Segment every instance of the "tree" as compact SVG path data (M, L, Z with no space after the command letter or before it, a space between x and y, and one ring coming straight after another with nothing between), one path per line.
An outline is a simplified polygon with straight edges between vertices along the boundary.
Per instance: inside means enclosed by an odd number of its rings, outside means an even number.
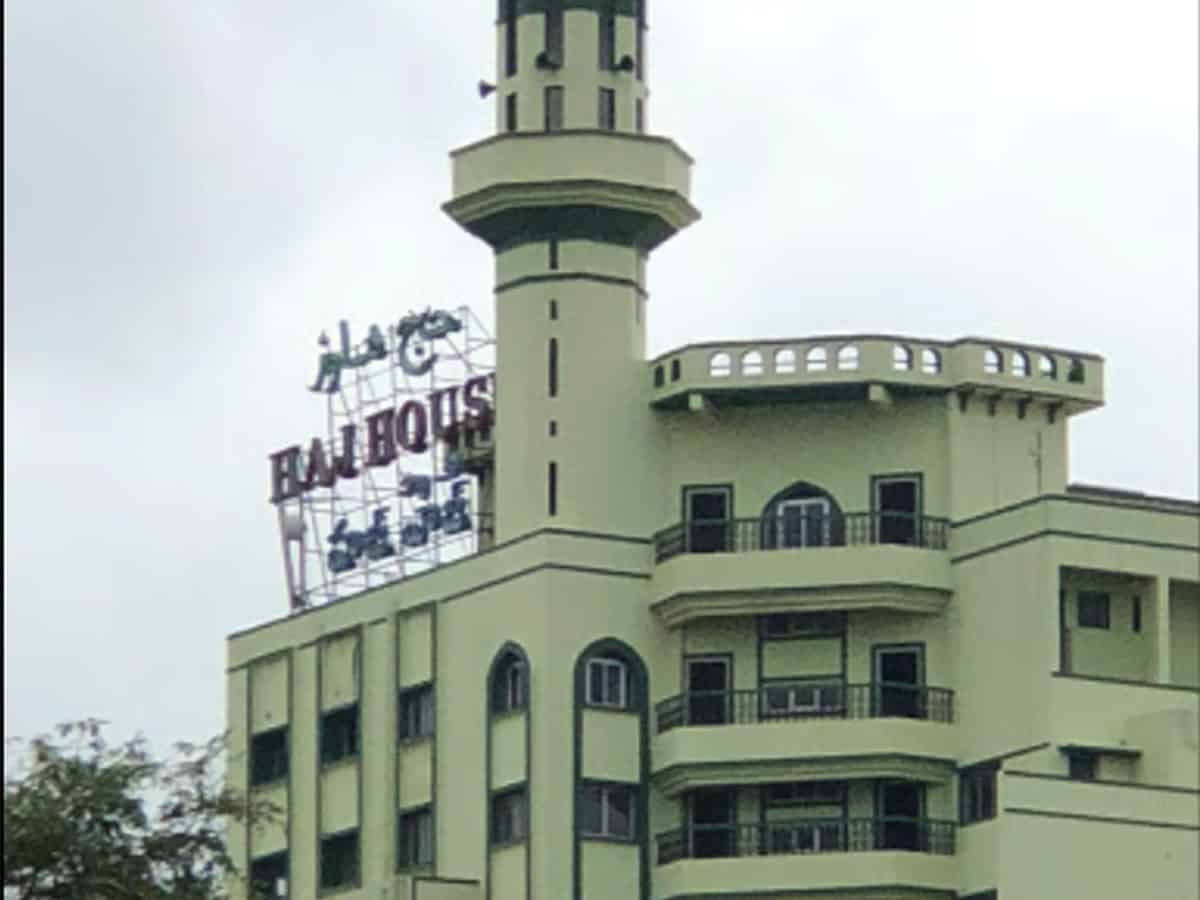
M178 743L169 759L156 759L141 736L111 748L101 733L105 723L93 719L60 725L54 734L28 740L22 765L14 776L6 776L3 811L5 900L218 900L226 897L229 881L242 878L227 849L223 832L226 820L258 825L279 813L267 802L242 796L224 785L221 764L225 740L219 736L201 745Z

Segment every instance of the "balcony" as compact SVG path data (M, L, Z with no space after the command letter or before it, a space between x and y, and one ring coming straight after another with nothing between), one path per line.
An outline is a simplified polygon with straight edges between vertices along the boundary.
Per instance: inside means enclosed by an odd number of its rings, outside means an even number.
M947 546L949 526L947 519L898 513L838 513L784 520L771 518L695 520L674 525L654 535L656 565L652 585L652 608L666 627L676 627L701 618L794 612L874 609L927 614L939 614L954 591Z
M854 853L882 850L893 850L948 855L955 854L955 822L946 820L900 817L874 817L868 818L804 819L763 824L723 825L694 825L658 834L656 840L658 865L662 866L686 859L719 859L799 854Z
M895 513L847 513L808 517L795 521L754 518L711 520L696 520L672 526L657 533L654 538L656 563L661 563L681 554L704 553L732 553L856 546L906 546L945 551L947 544L948 520L944 518Z
M897 717L943 723L953 722L953 691L949 689L883 682L870 684L816 683L805 682L788 685L775 685L752 690L689 692L666 699L656 706L657 733L681 727L735 725L797 721L888 718Z

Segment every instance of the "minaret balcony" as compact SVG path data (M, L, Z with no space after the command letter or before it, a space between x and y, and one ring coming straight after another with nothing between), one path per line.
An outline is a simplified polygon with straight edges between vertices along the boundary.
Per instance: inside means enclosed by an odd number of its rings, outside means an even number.
M674 628L702 618L826 611L874 609L923 614L940 614L954 591L947 542L949 525L946 519L927 516L900 516L890 513L842 513L806 519L801 529L785 529L778 520L767 518L692 521L673 525L654 536L655 566L652 577L651 607L665 626Z
M497 249L531 240L566 239L595 239L650 250L700 217L689 201L692 159L672 141L661 137L596 130L547 132L514 132L495 136L453 152L453 199L442 208L460 225Z

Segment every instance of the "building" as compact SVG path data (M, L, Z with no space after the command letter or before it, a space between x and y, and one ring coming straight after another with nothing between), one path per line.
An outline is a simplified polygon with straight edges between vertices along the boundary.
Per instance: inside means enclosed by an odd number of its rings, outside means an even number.
M232 783L276 800L287 812L277 825L231 835L251 873L299 900L334 894L352 900L716 900L1139 898L1183 900L1200 896L1200 505L1068 483L1069 419L1103 405L1104 360L1088 353L990 340L851 335L689 346L646 360L646 261L654 248L699 218L688 197L691 160L672 140L647 133L645 0L501 0L498 22L497 134L453 153L453 196L445 211L495 251L497 347L494 432L473 456L480 508L495 521L478 554L232 635L227 648ZM274 472L277 495L299 476L282 463Z

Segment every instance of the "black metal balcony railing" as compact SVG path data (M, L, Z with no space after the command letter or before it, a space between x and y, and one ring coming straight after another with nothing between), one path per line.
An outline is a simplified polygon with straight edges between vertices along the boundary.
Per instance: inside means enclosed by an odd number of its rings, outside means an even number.
M692 825L657 835L658 865L664 865L683 859L728 858L791 854L846 853L886 850L908 851L951 856L955 853L955 822L948 820L886 816L867 818L826 819L806 819L762 824L728 825Z
M694 520L669 527L655 534L656 561L660 563L681 554L710 553L728 553L846 546L895 545L944 550L947 545L948 520L944 518L885 512L881 513L841 513L798 517L793 519L767 518Z
M883 682L867 684L850 684L834 681L771 684L757 689L729 691L693 691L666 699L656 705L657 732L661 733L676 727L721 725L815 719L854 719L898 717L948 723L954 720L954 692L950 689Z

